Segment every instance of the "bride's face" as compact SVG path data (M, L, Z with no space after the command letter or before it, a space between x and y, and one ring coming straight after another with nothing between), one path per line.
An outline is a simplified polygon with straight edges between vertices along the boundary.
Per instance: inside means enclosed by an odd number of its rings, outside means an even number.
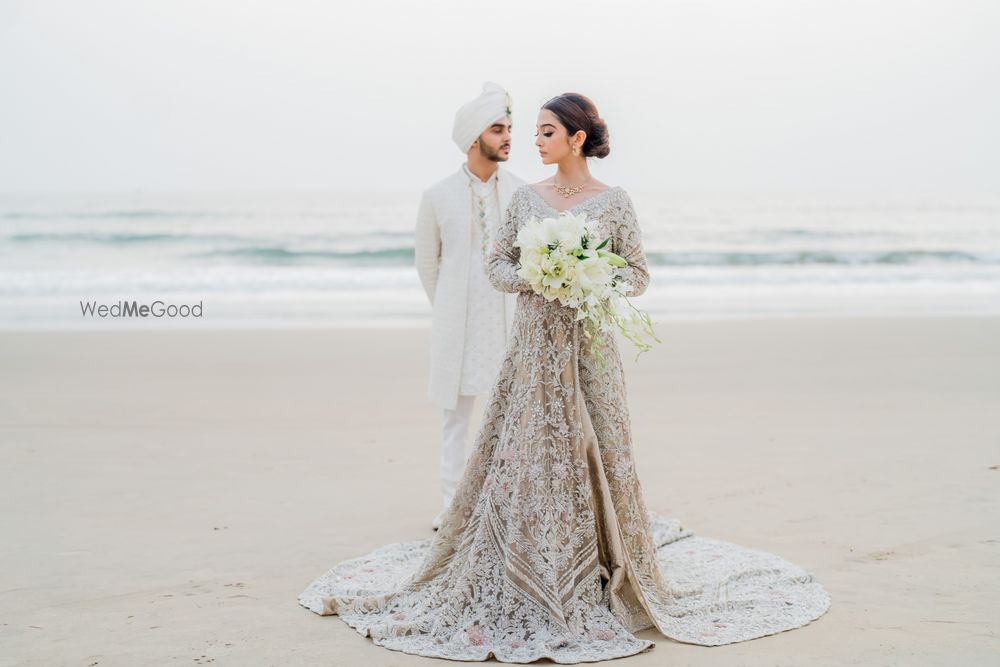
M572 154L569 135L567 129L553 112L547 109L543 109L539 112L536 129L536 140L535 144L538 148L543 164L552 164L557 163Z

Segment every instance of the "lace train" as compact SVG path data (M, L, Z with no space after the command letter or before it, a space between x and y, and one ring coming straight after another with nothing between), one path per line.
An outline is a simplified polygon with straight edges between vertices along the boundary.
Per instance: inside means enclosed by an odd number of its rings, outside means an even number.
M656 546L656 562L670 589L677 594L669 623L671 639L692 644L714 646L745 641L800 627L821 616L830 606L829 596L809 572L775 555L720 540L697 536L675 519L649 513L649 522ZM302 606L320 615L339 614L343 621L381 646L418 655L456 660L483 661L493 657L502 662L526 663L547 658L564 665L633 655L653 647L655 643L629 636L611 616L595 619L590 635L568 639L558 631L530 643L512 640L506 645L493 644L485 624L480 632L460 632L445 644L430 633L401 634L391 630L384 617L393 622L404 620L406 613L356 609L350 601L382 597L385 602L393 591L400 590L426 557L432 539L386 545L366 555L342 562L312 582L297 599Z

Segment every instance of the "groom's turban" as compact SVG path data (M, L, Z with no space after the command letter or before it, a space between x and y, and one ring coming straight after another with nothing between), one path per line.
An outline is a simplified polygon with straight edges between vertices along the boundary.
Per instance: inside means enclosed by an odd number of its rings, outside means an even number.
M462 153L467 153L471 146L485 130L502 117L511 115L511 102L509 94L499 84L488 82L483 85L483 89L479 96L468 102L459 109L455 117L453 132L453 139Z

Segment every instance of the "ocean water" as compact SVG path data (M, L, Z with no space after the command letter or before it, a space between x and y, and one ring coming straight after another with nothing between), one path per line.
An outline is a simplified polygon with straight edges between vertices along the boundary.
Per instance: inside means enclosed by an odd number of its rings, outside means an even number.
M431 311L413 268L413 230L418 194L168 194L134 193L113 195L0 195L0 327L11 329L156 327L191 328L427 325ZM914 201L778 196L693 195L633 192L652 278L648 292L634 301L657 320L787 316L1000 314L1000 198L990 201ZM110 305L133 301L138 304L201 305L201 317L101 317L84 314L82 303Z

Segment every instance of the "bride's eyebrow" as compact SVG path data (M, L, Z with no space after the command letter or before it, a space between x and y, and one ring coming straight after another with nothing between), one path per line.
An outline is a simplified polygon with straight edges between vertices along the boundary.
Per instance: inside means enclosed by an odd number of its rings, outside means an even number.
M555 126L551 124L546 123L536 127L540 128L545 127L551 127L549 128L555 129Z

